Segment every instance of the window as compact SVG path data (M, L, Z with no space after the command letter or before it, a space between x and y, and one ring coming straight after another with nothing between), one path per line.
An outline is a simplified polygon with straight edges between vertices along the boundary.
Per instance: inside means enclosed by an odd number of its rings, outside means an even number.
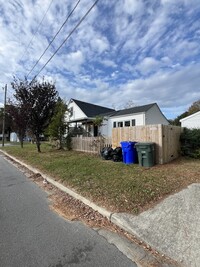
M118 122L118 127L123 127L123 122Z
M72 117L73 115L73 108L72 106L69 110L69 117Z
M132 121L132 126L135 126L136 124L136 122L134 118Z
M116 128L116 122L113 122L113 128Z
M125 121L125 127L129 127L130 125L130 121Z

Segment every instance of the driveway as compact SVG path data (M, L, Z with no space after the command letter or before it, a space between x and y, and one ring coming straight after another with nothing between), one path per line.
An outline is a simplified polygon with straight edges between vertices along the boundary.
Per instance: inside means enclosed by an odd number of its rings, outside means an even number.
M190 267L200 267L200 184L192 184L187 188L167 198L155 207L136 216L132 216L125 214L114 215L125 222L128 226L129 230L139 238L161 253L166 255L179 262L181 266Z

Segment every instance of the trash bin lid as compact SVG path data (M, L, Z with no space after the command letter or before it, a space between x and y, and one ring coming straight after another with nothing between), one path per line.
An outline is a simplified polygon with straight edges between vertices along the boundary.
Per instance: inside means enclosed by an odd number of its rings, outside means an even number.
M156 144L153 142L138 142L134 145L137 146L141 146L145 145L146 146L151 146Z
M138 152L139 151L144 150L148 151L152 151L155 150L155 143L151 142L139 142L135 144L135 146Z

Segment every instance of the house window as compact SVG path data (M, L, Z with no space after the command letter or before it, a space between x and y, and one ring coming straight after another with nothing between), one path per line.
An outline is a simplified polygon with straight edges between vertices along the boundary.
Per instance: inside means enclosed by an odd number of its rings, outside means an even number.
M123 127L123 122L118 122L117 126L118 124L118 127Z
M72 117L73 115L73 108L72 106L69 110L69 117Z
M132 126L135 126L136 124L136 122L134 118L132 121Z
M116 128L116 122L113 122L113 128Z
M125 127L130 127L130 121L125 121Z

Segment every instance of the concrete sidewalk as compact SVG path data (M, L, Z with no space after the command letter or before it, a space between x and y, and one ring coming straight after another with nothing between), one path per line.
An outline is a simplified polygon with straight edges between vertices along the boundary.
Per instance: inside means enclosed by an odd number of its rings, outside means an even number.
M125 213L112 213L100 207L54 180L54 179L42 173L38 170L22 162L2 151L5 154L17 162L26 167L35 173L39 173L46 179L55 186L94 209L124 230L132 234L145 243L162 254L174 260L178 264L172 263L159 263L151 253L145 250L140 246L135 246L134 257L135 262L139 262L140 266L155 266L170 267L174 266L195 267L200 267L200 194L200 184L193 184L180 192L169 197L153 208L136 216Z
M139 216L132 216L128 214L114 214L112 217L113 222L119 225L118 221L131 233L138 237L139 239L144 241L159 252L166 255L182 264L180 266L191 267L200 267L200 184L192 184L187 188L176 194L169 197L153 208L140 214Z

